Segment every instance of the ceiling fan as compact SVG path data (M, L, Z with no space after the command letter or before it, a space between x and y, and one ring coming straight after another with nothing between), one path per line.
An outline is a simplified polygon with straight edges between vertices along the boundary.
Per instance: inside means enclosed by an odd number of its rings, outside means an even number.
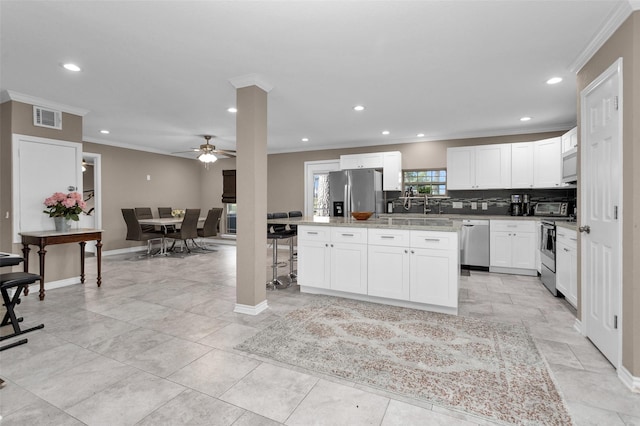
M199 152L197 159L204 163L207 168L209 164L216 162L218 158L225 158L236 157L236 151L216 149L216 147L210 143L210 140L216 136L209 135L203 135L204 139L206 140L205 144L201 144L198 148L194 148L190 151L175 152L174 154L180 153L193 152Z

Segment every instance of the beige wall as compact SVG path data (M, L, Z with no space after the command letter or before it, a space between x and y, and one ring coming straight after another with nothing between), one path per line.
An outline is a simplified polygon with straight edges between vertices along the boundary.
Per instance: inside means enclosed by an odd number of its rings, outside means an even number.
M121 208L151 207L155 217L157 214L157 207L188 208L205 208L201 203L201 174L204 167L201 163L195 160L85 142L82 151L101 154L102 178L102 203L103 250L112 250L142 245L140 243L125 241L126 227L121 212ZM151 179L147 181L147 174Z
M615 33L579 72L577 76L578 99L581 91L621 56L623 60L623 213L623 242L622 301L623 305L622 322L622 364L633 376L640 377L640 278L640 179L640 141L640 58L640 12L634 12Z
M2 103L1 116L2 130L0 134L0 168L0 191L1 221L0 232L0 250L20 253L23 245L11 243L12 227L12 217L7 218L5 212L12 212L12 181L11 170L12 134L19 134L66 141L77 142L82 142L82 117L73 114L63 113L62 118L62 130L33 126L33 110L32 105L13 101ZM72 245L47 246L47 281L59 280L79 275L79 259L77 246ZM31 263L30 271L37 271L38 260L36 251L32 248L29 259Z

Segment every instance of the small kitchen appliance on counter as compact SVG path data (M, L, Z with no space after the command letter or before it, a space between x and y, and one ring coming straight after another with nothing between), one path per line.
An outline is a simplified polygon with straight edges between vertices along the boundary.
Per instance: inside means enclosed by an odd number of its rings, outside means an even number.
M512 194L511 197L511 202L509 212L510 210L511 216L521 216L522 214L522 199L520 194Z
M530 198L529 194L523 194L522 199L522 215L525 216L529 216L531 213L531 207Z

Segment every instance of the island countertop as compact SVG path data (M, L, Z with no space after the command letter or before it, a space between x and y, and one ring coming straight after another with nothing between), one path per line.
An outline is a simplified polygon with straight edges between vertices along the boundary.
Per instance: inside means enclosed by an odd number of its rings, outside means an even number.
M304 226L304 225L317 226L357 227L387 229L396 229L419 230L449 232L458 232L461 227L461 221L442 217L402 217L376 218L372 217L367 220L357 220L350 217L294 217L292 218L268 219L267 224L282 224Z

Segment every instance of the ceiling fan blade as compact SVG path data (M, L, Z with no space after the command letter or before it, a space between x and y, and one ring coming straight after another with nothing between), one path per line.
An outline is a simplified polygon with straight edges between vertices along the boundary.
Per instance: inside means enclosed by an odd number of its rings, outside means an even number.
M212 152L216 153L219 153L225 155L236 157L237 156L236 151L226 150L217 149Z
M191 153L195 153L199 151L199 149L195 148L194 148L187 151L183 151L173 152L171 154Z

